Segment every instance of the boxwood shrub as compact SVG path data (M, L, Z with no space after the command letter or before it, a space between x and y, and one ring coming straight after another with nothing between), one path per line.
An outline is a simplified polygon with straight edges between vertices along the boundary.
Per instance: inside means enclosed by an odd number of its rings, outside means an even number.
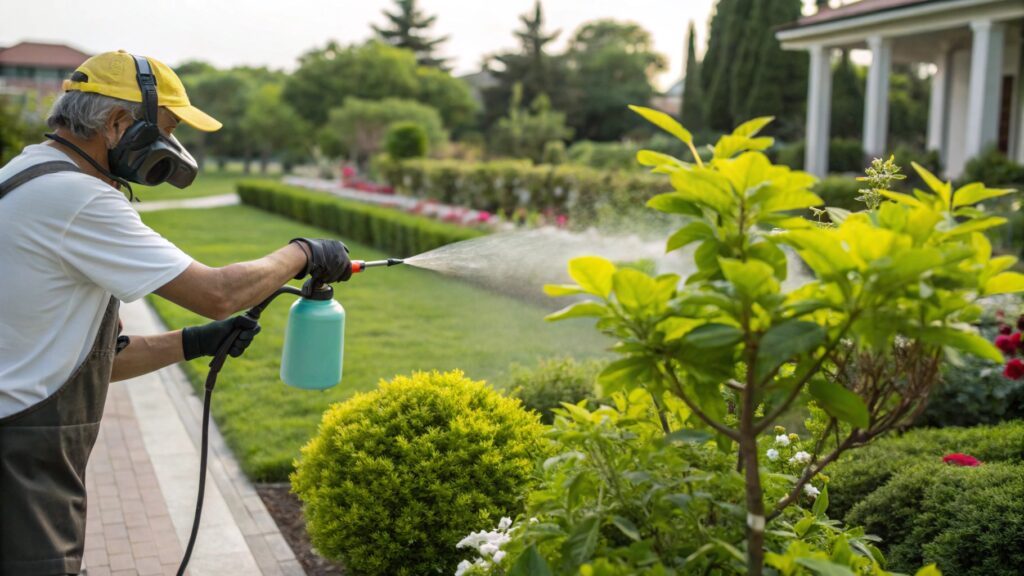
M303 449L291 479L293 489L302 501L312 544L322 555L345 563L348 575L393 575L452 574L465 552L455 545L471 531L491 530L503 516L514 517L522 511L522 500L534 474L536 461L549 455L549 446L536 415L525 411L516 400L506 398L482 382L470 381L460 372L420 373L383 382L377 391L359 394L325 412L318 434Z
M855 505L886 484L902 471L916 464L941 462L942 455L953 453L967 453L986 463L1004 462L1024 466L1024 421L1012 421L997 425L966 428L915 429L901 435L881 439L865 447L854 450L828 468L826 473L831 479L829 486L830 500L829 516L840 518L846 516Z
M570 357L546 359L531 367L514 364L510 367L507 388L510 395L521 400L525 408L538 412L544 424L551 424L554 420L554 410L561 407L562 401L575 404L583 400L593 402L597 401L596 378L605 365L599 361L577 361Z
M271 181L251 180L238 183L238 193L244 203L337 233L348 239L369 245L399 257L412 256L451 243L476 237L484 234L480 230L450 224L388 208L369 205L346 200L329 195Z

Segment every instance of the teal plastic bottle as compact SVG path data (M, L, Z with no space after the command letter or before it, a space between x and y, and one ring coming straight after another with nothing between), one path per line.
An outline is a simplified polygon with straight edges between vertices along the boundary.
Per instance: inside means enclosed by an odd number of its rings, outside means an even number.
M337 385L342 378L343 368L345 309L333 297L333 290L328 286L313 292L310 296L299 299L291 306L285 337L280 374L286 384L302 389L323 390Z

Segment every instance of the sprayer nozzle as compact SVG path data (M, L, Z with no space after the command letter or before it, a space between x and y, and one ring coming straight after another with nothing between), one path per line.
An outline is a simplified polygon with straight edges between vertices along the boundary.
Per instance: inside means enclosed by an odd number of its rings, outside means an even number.
M360 272L368 268L377 267L388 267L404 263L403 259L390 258L385 260L369 261L353 261L353 272Z
M401 264L405 264L403 259L391 258L388 259L387 260L387 266L392 266Z

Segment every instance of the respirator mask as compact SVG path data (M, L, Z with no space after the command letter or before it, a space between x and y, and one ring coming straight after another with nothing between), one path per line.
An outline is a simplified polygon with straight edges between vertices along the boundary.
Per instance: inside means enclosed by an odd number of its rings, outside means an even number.
M143 118L134 122L125 132L116 146L108 152L108 161L113 174L131 182L152 186L165 182L179 188L184 188L192 184L198 172L197 162L173 135L165 136L160 132L157 122L158 108L156 82L148 61L144 58L132 55L136 65L138 83L142 94Z
M116 145L107 151L110 170L106 170L71 142L55 134L45 134L49 138L59 142L75 150L101 172L131 190L130 181L151 187L166 182L178 188L184 188L192 184L198 173L198 163L173 135L169 136L162 134L157 123L158 103L156 81L147 59L133 55L137 73L137 80L142 96L143 118L135 121L124 133Z

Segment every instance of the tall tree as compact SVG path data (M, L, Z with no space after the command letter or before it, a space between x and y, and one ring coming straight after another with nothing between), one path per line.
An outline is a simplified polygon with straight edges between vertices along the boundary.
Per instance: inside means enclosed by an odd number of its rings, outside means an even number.
M834 69L833 76L831 119L830 133L833 138L861 138L863 125L865 78L863 72L851 62L848 51L844 50Z
M565 109L566 92L557 88L562 77L563 60L548 55L547 46L558 37L561 31L545 32L541 1L537 0L532 12L520 16L522 27L514 32L520 43L519 51L500 53L485 60L485 69L494 75L496 84L484 91L485 114L484 123L487 127L506 113L510 105L516 84L521 86L523 102L532 102L542 94L547 95L556 109Z
M808 57L804 51L784 51L775 36L775 30L781 25L795 21L801 16L802 0L759 0L752 13L751 22L758 22L755 28L748 27L743 40L748 47L737 63L736 74L732 85L733 95L733 125L753 117L771 115L777 119L769 129L770 133L785 139L795 139L803 136L807 88Z
M627 109L629 104L649 102L656 92L651 80L653 75L665 68L666 58L654 51L652 39L649 32L635 23L606 19L586 23L575 33L566 56L571 74L572 95L571 124L580 138L603 141L620 139L637 126L634 114Z
M435 56L435 52L439 45L447 41L448 37L430 38L428 31L436 21L437 15L428 16L421 12L416 4L416 0L395 0L397 5L397 12L383 11L388 23L382 27L372 25L373 29L382 40L394 46L410 50L415 53L418 65L446 69L446 59Z
M682 97L681 118L685 127L691 131L700 131L706 127L705 113L705 105L702 80L702 63L696 59L696 32L695 25L693 21L689 23L684 84L684 89Z

